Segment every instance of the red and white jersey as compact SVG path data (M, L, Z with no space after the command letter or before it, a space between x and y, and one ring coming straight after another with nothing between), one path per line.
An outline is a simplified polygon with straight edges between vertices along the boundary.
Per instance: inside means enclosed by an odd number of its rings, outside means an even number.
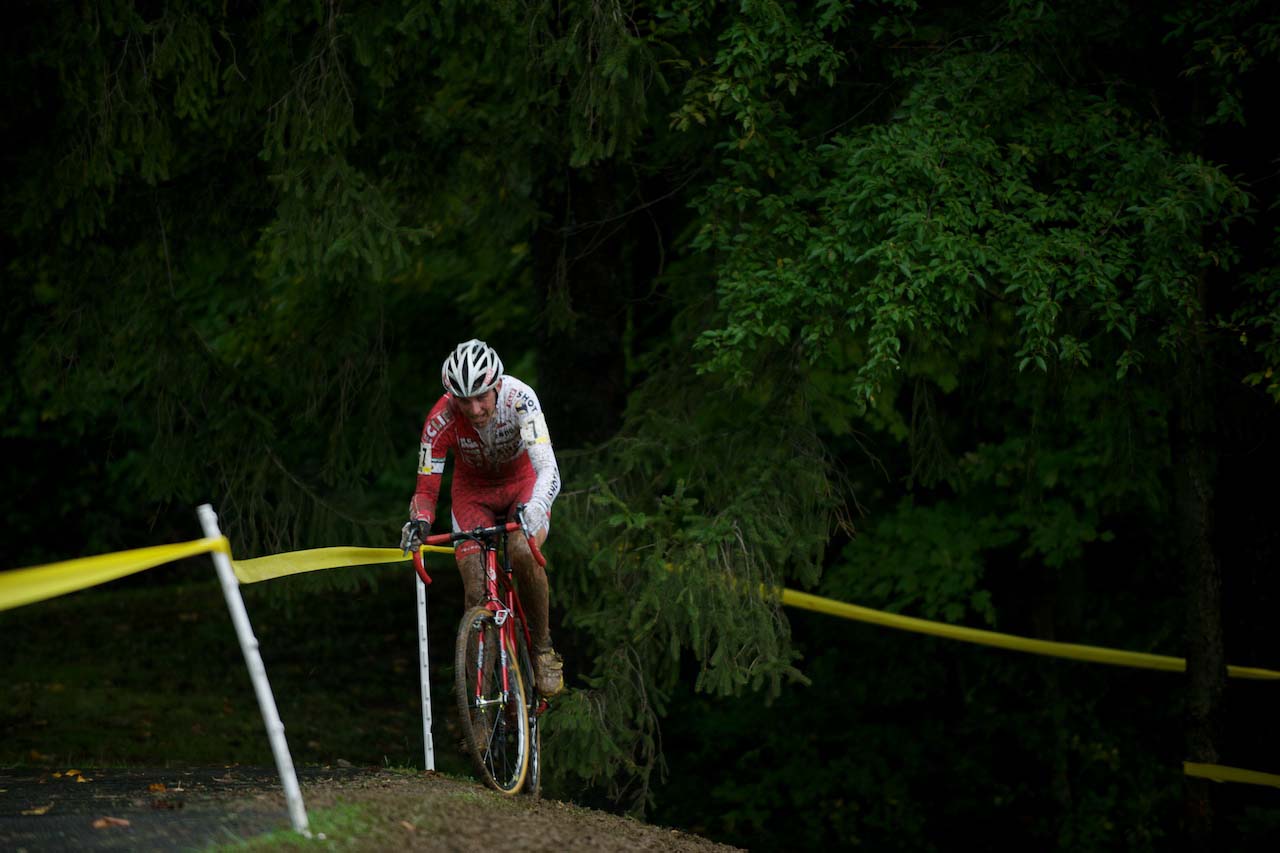
M547 513L560 489L560 478L545 419L537 396L527 384L509 375L501 378L494 414L479 431L452 406L452 394L444 394L432 408L425 421L421 439L417 484L410 508L411 519L434 520L446 458L451 450L455 459L455 491L459 483L500 481L526 476L532 471L536 478L529 503L538 502Z

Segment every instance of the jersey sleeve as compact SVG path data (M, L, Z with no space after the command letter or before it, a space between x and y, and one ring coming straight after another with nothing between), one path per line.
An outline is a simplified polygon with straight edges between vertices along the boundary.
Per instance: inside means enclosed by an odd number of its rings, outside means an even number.
M516 407L522 442L536 476L530 502L540 502L548 513L561 487L560 477L545 418L536 394L530 388L528 394Z
M426 520L430 525L434 520L447 455L456 440L456 433L452 410L445 395L441 397L428 415L424 425L421 437L416 488L410 504L410 520Z

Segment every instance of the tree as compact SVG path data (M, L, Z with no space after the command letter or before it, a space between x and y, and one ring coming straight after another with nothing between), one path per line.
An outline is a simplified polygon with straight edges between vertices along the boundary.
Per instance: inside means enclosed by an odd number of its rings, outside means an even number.
M699 245L717 254L723 323L702 336L711 367L754 381L771 353L802 350L818 374L852 377L836 401L911 442L914 495L931 495L932 507L910 500L873 528L872 546L895 528L900 534L854 564L929 564L924 530L936 530L938 554L949 555L936 576L886 571L880 587L900 605L917 601L957 619L969 611L995 619L981 582L994 556L1010 546L1059 570L1079 560L1085 544L1113 534L1108 520L1149 507L1151 524L1168 511L1185 537L1189 686L1188 753L1192 760L1216 762L1214 725L1225 674L1212 529L1212 388L1222 380L1208 371L1233 322L1266 329L1270 308L1252 303L1244 287L1269 292L1269 271L1240 280L1237 266L1258 267L1253 245L1232 233L1258 204L1227 171L1193 152L1143 102L1149 83L1116 57L1151 34L1123 9L1012 4L990 22L925 13L882 22L882 32L917 50L898 72L905 90L890 120L854 128L817 147L801 168L789 168L777 149L744 134L741 156L706 195L708 217ZM945 412L970 407L936 400L975 391L1007 408L998 425L976 413L959 444L947 441ZM1168 419L1171 438L1127 455L1114 442L1123 427L1149 433L1139 421ZM1204 297L1209 282L1239 294L1217 310ZM1174 507L1150 507L1162 481L1174 483ZM1207 811L1200 786L1192 784L1190 827ZM980 492L984 483L1014 488L1011 500ZM1010 376L979 389L966 373ZM1118 477L1116 462L1146 477Z
M903 815L924 847L970 816L1026 818L1028 842L1083 847L1156 845L1172 782L1160 747L1170 713L1151 701L1147 730L1098 723L1133 695L1060 669L1041 677L1029 704L1010 665L976 656L948 664L790 620L764 589L787 583L864 603L1046 636L1170 651L1184 612L1203 613L1191 754L1209 756L1223 658L1214 633L1213 568L1232 568L1208 519L1230 494L1216 471L1222 411L1256 425L1279 364L1273 199L1259 183L1272 152L1235 149L1231 128L1252 109L1276 51L1274 16L1260 4L1180 5L1162 22L1135 4L885 4L675 3L270 3L251 9L194 1L157 8L126 2L22 8L27 21L5 32L9 89L31 93L1 118L14 153L5 177L5 441L33 464L6 472L4 510L20 531L9 543L30 562L81 551L80 543L42 543L43 531L74 517L96 551L153 541L169 507L213 497L242 553L348 540L385 544L401 522L415 436L443 354L462 336L485 336L545 394L566 480L551 558L571 667L588 681L548 718L551 767L602 785L633 806L661 799L664 731L702 744L670 709L719 726L718 702L758 692L800 715L810 694L835 702L867 762L850 779L858 815L801 832L806 838L880 838ZM948 750L980 785L939 795L927 752L902 749L907 735ZM1183 554L1201 569L1182 608L1162 564ZM758 792L727 791L727 815L765 827ZM831 686L832 673L851 660L866 683ZM1045 795L1007 780L1019 772L1046 780ZM828 791L805 787L794 804L830 803ZM1160 533L1175 527L1195 534L1179 548ZM881 726L875 708L917 724ZM1114 773L1121 793L1093 796ZM895 664L881 673L873 645Z

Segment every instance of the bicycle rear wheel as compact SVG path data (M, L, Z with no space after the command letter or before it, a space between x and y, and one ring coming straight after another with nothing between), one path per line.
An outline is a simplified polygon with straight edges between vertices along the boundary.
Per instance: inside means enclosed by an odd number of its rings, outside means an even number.
M541 697L537 690L536 674L533 667L532 656L526 642L522 623L517 621L514 632L516 637L517 653L520 671L524 682L524 693L528 712L530 735L529 753L530 752L528 777L523 792L534 797L539 797L542 772L541 732L538 710L541 703Z
M530 734L527 701L523 680L514 649L504 648L500 629L492 612L482 606L468 610L460 623L455 651L455 685L459 713L467 747L477 771L486 785L504 794L518 794L527 781L530 759ZM508 689L504 691L503 671Z
M541 735L540 722L536 715L530 718L530 762L529 777L523 792L535 798L539 798L541 794L542 762Z

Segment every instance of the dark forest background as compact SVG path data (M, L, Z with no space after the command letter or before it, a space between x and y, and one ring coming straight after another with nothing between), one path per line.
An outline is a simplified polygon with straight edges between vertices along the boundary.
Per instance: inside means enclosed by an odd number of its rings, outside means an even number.
M1274 686L1225 679L1226 663L1277 668L1280 304L1276 136L1258 130L1274 107L1280 14L1267 2L656 2L198 2L12 3L4 33L1 509L4 568L198 537L192 507L212 501L239 557L336 544L393 546L407 511L422 418L439 392L439 365L457 341L481 336L541 395L565 480L549 545L554 619L575 689L547 722L553 790L752 847L863 846L869 849L951 849L962 839L990 849L1245 849L1280 835L1276 791L1183 778L1184 759L1280 774ZM746 592L763 582L932 619L1037 637L1188 657L1186 677L999 653L787 610ZM306 581L320 595L378 582L336 571Z

